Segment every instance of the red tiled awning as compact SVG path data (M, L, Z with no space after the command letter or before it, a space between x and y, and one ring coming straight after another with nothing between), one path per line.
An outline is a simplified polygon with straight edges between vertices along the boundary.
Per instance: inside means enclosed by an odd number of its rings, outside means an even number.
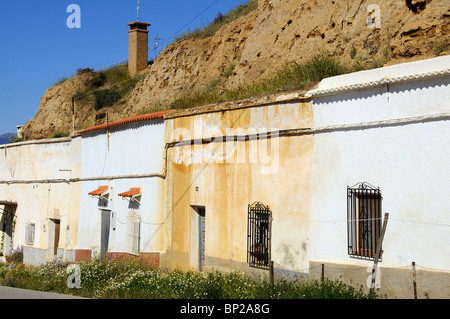
M132 188L128 191L123 193L118 194L118 196L125 197L132 197L138 195L142 194L141 193L141 188Z
M89 195L93 196L97 196L101 195L106 192L108 191L108 186L100 186L98 189L93 191L88 194Z

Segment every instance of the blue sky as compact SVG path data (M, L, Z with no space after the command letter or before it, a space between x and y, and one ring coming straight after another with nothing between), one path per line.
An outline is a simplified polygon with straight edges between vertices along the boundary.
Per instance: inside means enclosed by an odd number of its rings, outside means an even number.
M42 95L60 78L73 76L78 68L91 68L98 69L121 61L126 62L128 55L128 28L126 24L137 19L137 0L23 0L19 1L1 0L0 8L0 133L15 132L17 125L23 125L37 113ZM173 41L173 34L209 24L219 12L224 13L247 0L168 0L164 1L150 0L140 0L140 9L139 20L153 24L149 29L149 46L153 48L154 38L158 35L161 50ZM67 21L72 12L66 12L70 4L77 4L81 10L81 28L68 28ZM151 51L149 57L153 57L155 52Z

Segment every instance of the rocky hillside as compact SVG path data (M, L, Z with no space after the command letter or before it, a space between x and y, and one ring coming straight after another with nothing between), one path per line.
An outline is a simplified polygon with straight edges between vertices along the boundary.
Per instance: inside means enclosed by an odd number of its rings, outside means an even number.
M289 63L301 63L322 51L334 56L347 65L358 65L362 67L378 66L434 57L449 53L450 0L345 0L341 1L321 0L259 0L257 9L223 26L213 36L180 40L168 46L147 69L129 94L119 99L115 105L107 108L110 121L168 107L176 98L215 84L225 90L244 86L253 81L269 77ZM95 73L87 73L75 77L48 90L42 98L39 113L25 126L26 139L46 138L58 131L67 132L72 131L71 97L87 88ZM76 130L104 121L105 108L96 110L88 99L82 103L77 101ZM368 6L377 4L381 11L372 13L373 17L381 17L370 22L380 28L368 28Z

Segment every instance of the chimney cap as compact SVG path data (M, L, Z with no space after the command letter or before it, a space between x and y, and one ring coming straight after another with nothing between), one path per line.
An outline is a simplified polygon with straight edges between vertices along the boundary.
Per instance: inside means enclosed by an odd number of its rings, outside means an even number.
M151 26L151 24L143 22L137 21L133 21L135 22L128 23L127 26L130 26L131 29L136 29L134 28L142 29L146 30L148 26Z

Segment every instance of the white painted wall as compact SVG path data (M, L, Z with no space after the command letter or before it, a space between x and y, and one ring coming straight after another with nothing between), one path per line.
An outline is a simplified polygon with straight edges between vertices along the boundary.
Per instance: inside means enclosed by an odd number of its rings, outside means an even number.
M340 86L357 84L377 78L402 77L407 81L392 81L388 88L387 84L318 96L314 97L314 114L315 128L378 121L391 121L367 127L348 129L332 129L315 134L312 174L311 227L310 253L312 260L324 260L340 263L368 263L350 258L347 252L347 204L346 189L360 182L367 182L381 189L383 214L389 211L390 217L383 245L384 253L382 264L386 266L403 267L414 261L423 267L450 270L450 256L446 253L450 242L450 202L448 198L450 187L450 171L447 166L450 155L450 78L447 71L450 65L450 56L435 59L405 64L328 79L323 81L319 89L331 92ZM427 79L416 76L417 72L430 74ZM426 116L439 115L436 119L427 120ZM408 121L422 116L424 121Z
M0 179L9 181L14 180L33 180L56 179L68 179L67 172L60 171L60 169L67 169L71 162L71 140L65 137L64 139L43 141L35 141L3 145L0 146Z
M164 138L165 130L163 120L153 120L114 128L110 130L109 151L106 130L82 135L82 149L81 153L82 169L81 204L78 249L91 249L98 252L100 241L101 218L100 209L108 209L115 213L115 229L110 228L110 235L109 252L127 252L127 215L133 208L141 215L141 231L140 250L144 252L159 252L162 248L162 228L164 216L164 180L159 177L147 177L143 178L135 175L160 174L164 172ZM127 191L132 187L140 187L142 193L140 205L132 204L117 195ZM87 194L104 185L108 185L110 189L109 200L106 207L102 207L98 199ZM82 179L98 178L98 180L88 181Z
M101 131L83 135L82 140L82 167L81 178L92 177L122 175L156 173L161 173L164 166L163 150L164 148L164 123L161 119L152 121L141 122L121 127L114 128L110 130L109 151L106 131Z
M0 200L12 201L17 203L16 218L16 225L14 235L13 250L19 246L25 246L25 227L28 222L35 224L35 243L29 247L45 250L53 243L49 243L50 218L60 219L61 225L59 248L66 250L73 248L76 241L79 208L76 187L76 183L69 183L69 179L79 177L79 139L64 138L59 139L25 142L0 146ZM32 262L40 263L54 259L52 255L39 254L38 260Z

